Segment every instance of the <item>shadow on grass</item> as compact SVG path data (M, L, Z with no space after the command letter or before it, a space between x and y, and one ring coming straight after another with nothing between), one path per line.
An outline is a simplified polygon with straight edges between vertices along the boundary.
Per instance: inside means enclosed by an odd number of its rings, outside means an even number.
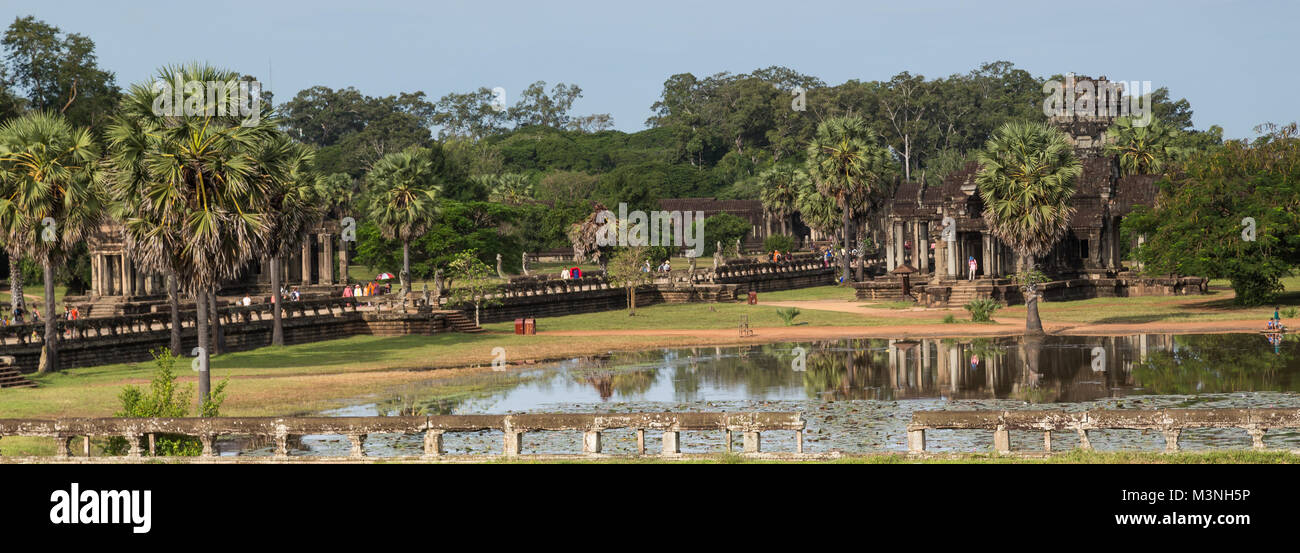
M306 366L343 366L359 363L379 364L386 361L397 361L409 358L408 351L424 348L443 346L467 346L500 339L500 335L489 333L475 334L449 333L435 336L359 337L281 347L269 346L248 351L230 353L214 357L213 368L220 370L261 369ZM428 359L430 367L435 359Z
M1155 313L1151 314L1109 317L1095 320L1087 324L1140 324L1158 322L1173 322L1174 320L1190 318L1196 314L1190 313Z

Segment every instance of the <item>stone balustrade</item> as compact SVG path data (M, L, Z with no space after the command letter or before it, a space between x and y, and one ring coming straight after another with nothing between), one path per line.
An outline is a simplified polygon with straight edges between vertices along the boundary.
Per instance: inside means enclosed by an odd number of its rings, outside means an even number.
M925 431L934 429L993 430L994 449L1000 453L1011 453L1010 431L1035 431L1044 433L1044 451L1051 452L1053 432L1077 432L1081 449L1092 449L1087 435L1090 430L1115 429L1158 431L1163 433L1168 453L1178 451L1178 439L1182 430L1200 428L1242 428L1251 436L1253 449L1265 450L1264 435L1269 429L1300 428L1300 408L1252 409L1218 409L1104 410L1069 412L1057 410L995 411L917 411L907 427L908 452L921 453L926 451Z
M613 429L631 429L637 432L637 455L645 455L645 431L662 432L663 457L681 456L680 433L684 431L722 431L727 451L732 451L732 433L741 432L744 454L762 453L761 433L767 431L794 431L796 435L795 454L802 454L805 422L798 412L719 412L697 413L677 413L466 415L403 416L389 417L293 417L139 418L67 418L51 420L25 419L0 419L0 436L48 437L57 439L57 457L69 457L73 440L80 437L84 456L91 455L91 437L124 437L129 445L126 455L116 460L141 459L154 453L154 436L161 434L191 436L199 439L203 447L202 457L215 457L214 443L220 436L252 436L264 438L274 445L274 453L267 461L288 460L290 437L308 435L342 435L350 441L350 459L366 458L365 441L370 434L424 434L424 458L444 457L443 434L459 432L502 431L504 436L503 454L508 457L523 455L523 435L528 432L557 431L583 431L583 455L601 455L602 432Z
M162 312L71 320L56 319L57 330L62 333L62 341L125 335L150 332L169 331L171 326L171 315L169 311ZM356 312L358 308L357 298L321 298L294 302L286 301L282 313L284 318L297 318L319 316L332 316L348 312ZM272 303L260 303L247 306L223 306L218 309L218 316L222 325L273 319ZM0 344L27 345L42 343L45 321L0 327ZM195 310L187 310L180 313L181 327L185 329L194 328L197 323Z

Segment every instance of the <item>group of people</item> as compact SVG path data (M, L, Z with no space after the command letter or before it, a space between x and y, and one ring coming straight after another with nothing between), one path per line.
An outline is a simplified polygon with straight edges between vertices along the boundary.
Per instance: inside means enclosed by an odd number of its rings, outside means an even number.
M665 260L656 267L652 269L651 265L649 260L645 260L644 264L642 268L642 272L647 273L653 272L666 273L671 272L671 267L670 260Z
M22 306L13 308L12 314L7 312L0 316L0 323L4 326L25 324L27 315ZM33 307L31 322L35 323L40 320L40 315L39 310Z
M562 270L560 275L561 279L565 280L572 279L577 279L582 278L582 272L581 268L577 267L570 267Z
M376 281L372 281L363 285L359 283L352 286L345 286L343 290L343 297L362 297L382 295L388 294L391 290L391 286L387 284L382 284Z
M1267 330L1280 332L1286 330L1285 325L1281 322L1279 307L1275 305L1274 315L1267 321Z

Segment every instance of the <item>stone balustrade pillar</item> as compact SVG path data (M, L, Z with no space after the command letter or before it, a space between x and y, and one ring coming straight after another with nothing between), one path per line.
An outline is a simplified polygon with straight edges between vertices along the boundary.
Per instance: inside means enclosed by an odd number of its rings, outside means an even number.
M997 453L1002 454L1010 453L1011 452L1009 431L1005 425L999 425L994 432L994 448Z
M589 430L584 432L583 443L583 454L590 455L601 453L601 431L597 430Z
M361 433L349 433L347 437L351 445L349 457L356 458L361 458L366 456L364 449L364 444L367 434Z
M743 449L744 453L752 453L756 454L761 452L761 433L757 431L745 431L743 434Z
M439 457L443 455L443 430L426 430L424 442L424 456L430 458L435 457Z
M663 434L662 442L664 455L680 455L680 432L675 430L666 430Z

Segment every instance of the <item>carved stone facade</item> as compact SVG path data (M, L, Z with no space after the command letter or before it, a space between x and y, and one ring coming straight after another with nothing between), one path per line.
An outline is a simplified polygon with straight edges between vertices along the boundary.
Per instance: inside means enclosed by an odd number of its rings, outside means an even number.
M979 164L971 162L962 169L950 174L937 186L928 186L924 183L903 183L898 186L884 217L884 262L886 272L906 263L934 280L967 278L969 258L977 260L977 278L996 278L1011 275L1018 269L1016 254L988 231L983 218L983 202L974 183ZM1050 118L1049 122L1068 135L1083 166L1072 202L1075 211L1066 234L1048 254L1037 260L1039 269L1051 275L1096 278L1112 276L1123 269L1120 221L1135 205L1151 205L1155 195L1155 176L1147 175L1120 177L1117 160L1104 156L1106 132L1115 117L1069 115ZM952 242L943 245L944 219L952 217ZM1094 81L1097 89L1107 89L1108 82L1103 77ZM1092 81L1089 77L1077 77L1078 81ZM943 273L935 276L936 265Z

